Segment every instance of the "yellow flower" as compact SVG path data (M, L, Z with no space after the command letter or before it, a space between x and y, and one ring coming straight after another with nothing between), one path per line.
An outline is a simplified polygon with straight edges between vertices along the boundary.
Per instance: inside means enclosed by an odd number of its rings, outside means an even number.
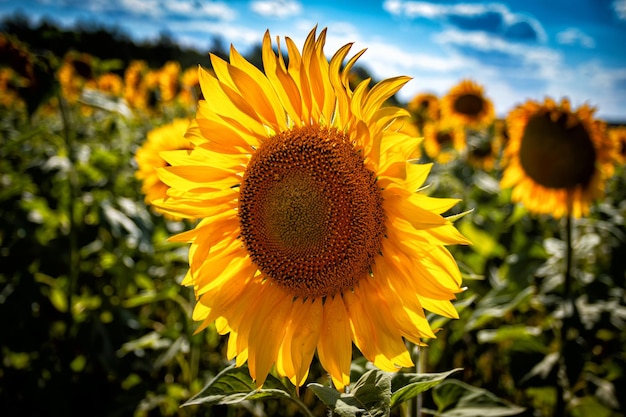
M608 134L611 141L613 145L614 151L614 158L617 164L623 165L626 164L626 126L617 126L608 128Z
M181 78L181 88L178 94L178 98L183 105L190 106L195 106L200 97L200 89L198 73L198 69L195 67L190 67L183 72Z
M496 120L490 128L484 131L471 132L466 136L465 159L468 164L476 168L488 171L493 170L496 166L496 162L500 159L499 155L502 148L502 143L506 140L503 132L504 126L501 120Z
M419 141L403 132L398 118L408 118L406 110L382 105L408 81L408 77L389 78L369 88L369 79L359 83L353 91L349 86L350 71L363 50L343 65L352 44L345 45L328 61L323 51L326 29L317 36L314 28L305 41L302 54L290 38L285 38L288 54L287 65L279 46L277 56L267 31L262 45L263 73L232 48L229 63L212 54L211 61L215 75L200 68L200 82L205 100L199 102L197 116L188 134L195 147L191 152L170 152L165 157L171 166L159 170L160 178L171 187L166 198L155 203L168 212L202 218L195 228L172 238L176 241L190 243L190 269L182 284L193 286L198 300L192 318L202 322L200 330L214 322L219 333L229 335L227 356L240 366L247 361L252 379L261 387L272 368L298 386L305 382L315 353L339 390L349 383L353 341L367 359L386 372L413 365L403 339L419 344L421 338L434 338L423 308L448 317L458 317L451 301L460 290L461 275L445 244L469 243L442 214L458 202L454 199L439 199L416 193L429 173L430 166L409 162L416 155Z
M180 64L175 61L168 61L160 70L157 76L160 95L161 100L166 103L172 101L178 93L179 87L179 80L181 72Z
M455 86L445 95L441 101L441 107L442 117L446 119L448 123L454 124L469 128L478 129L487 126L494 120L495 114L493 105L490 99L484 96L483 87L471 80L465 79Z
M130 106L135 109L146 110L149 106L150 93L145 80L149 70L146 61L136 60L131 62L124 72L124 97Z
M426 124L440 120L440 109L439 98L435 95L431 93L421 93L414 96L407 104L407 108L411 114L413 120L422 135Z
M457 126L444 126L439 122L430 122L425 125L424 130L424 140L423 145L425 153L433 160L442 163L447 163L453 160L464 149L466 136L464 130Z
M513 187L511 199L515 202L522 202L530 212L549 214L556 218L562 217L568 213L568 199L571 199L571 213L575 218L588 213L590 202L604 194L604 183L611 170L611 156L610 149L600 124L593 117L594 109L585 104L573 111L568 100L563 98L560 104L547 97L543 103L530 100L512 110L507 117L509 140L504 154L506 166L501 183L503 188Z
M14 80L19 78L11 68L0 68L0 106L7 108L12 107L20 107L23 105L19 96L18 90L18 86L16 86Z
M94 88L96 84L93 71L94 58L86 53L81 54L73 52L68 52L65 56L62 64L58 71L57 76L60 83L63 96L71 103L77 102L84 87Z
M192 145L190 140L185 137L186 131L190 124L189 120L181 118L174 120L170 123L156 128L148 132L146 140L136 153L135 158L138 168L135 175L142 183L141 190L145 197L145 202L148 204L155 200L164 198L169 187L159 179L156 169L169 165L164 157L169 152L176 150L192 150ZM174 216L170 215L170 218L185 217L189 216ZM159 211L158 207L154 208Z
M123 89L123 82L122 78L118 75L114 73L106 73L99 77L97 81L97 85L99 90L112 96L118 97L122 95Z

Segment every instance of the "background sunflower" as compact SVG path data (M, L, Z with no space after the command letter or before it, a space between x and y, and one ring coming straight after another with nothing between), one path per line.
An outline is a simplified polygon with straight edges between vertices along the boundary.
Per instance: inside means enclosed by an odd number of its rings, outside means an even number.
M491 100L485 96L483 87L474 81L469 79L463 79L449 90L444 96L441 101L441 110L442 116L448 123L467 128L478 129L485 127L493 122L495 115L493 104Z
M501 184L503 188L513 187L512 197L513 201L522 202L531 212L551 214L557 219L568 213L570 203L572 215L578 217L589 212L589 203L603 194L604 182L611 171L610 148L599 124L593 120L593 109L586 104L572 111L569 101L563 98L559 104L547 97L543 103L530 100L514 109L508 114L507 120L509 139L505 152L506 166Z

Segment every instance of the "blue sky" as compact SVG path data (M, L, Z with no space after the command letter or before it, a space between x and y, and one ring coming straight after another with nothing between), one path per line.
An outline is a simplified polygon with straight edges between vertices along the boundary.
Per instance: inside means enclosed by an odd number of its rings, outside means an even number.
M568 96L575 106L586 102L597 108L597 116L610 121L626 121L626 0L520 0L487 2L467 1L365 0L214 0L0 0L0 17L20 10L36 20L45 15L63 25L72 25L77 19L92 20L116 26L138 40L155 38L165 30L181 44L205 51L217 35L243 53L259 43L267 28L273 36L289 36L300 46L313 26L328 27L326 52L329 56L345 43L354 42L353 53L366 47L368 52L358 61L378 79L401 75L414 77L398 95L406 101L416 93L428 91L441 96L463 78L470 78L484 86L486 95L493 100L498 114L503 116L516 105L530 98L540 100L547 96L557 99Z

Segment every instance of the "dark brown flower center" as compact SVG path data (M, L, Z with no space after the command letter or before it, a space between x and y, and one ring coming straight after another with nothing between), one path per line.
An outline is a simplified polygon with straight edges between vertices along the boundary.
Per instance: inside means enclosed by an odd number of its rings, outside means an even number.
M454 107L455 112L465 115L475 117L479 115L483 111L485 103L482 97L478 95L474 94L463 94L458 97L454 102L453 109Z
M527 123L521 140L520 153L520 163L527 175L537 183L547 188L566 189L578 186L585 186L590 182L595 170L596 152L592 141L588 132L581 123L568 126L567 121L569 115L563 114L555 121L547 114L533 115Z
M449 132L438 132L436 135L436 140L442 149L452 147L453 141L452 134Z
M382 196L374 174L365 167L361 155L354 150L347 137L336 130L315 126L308 126L283 132L267 140L252 157L246 169L240 191L239 212L242 239L252 259L264 275L297 297L312 298L331 296L354 287L359 279L367 275L375 257L380 251L385 229L385 217L382 205Z

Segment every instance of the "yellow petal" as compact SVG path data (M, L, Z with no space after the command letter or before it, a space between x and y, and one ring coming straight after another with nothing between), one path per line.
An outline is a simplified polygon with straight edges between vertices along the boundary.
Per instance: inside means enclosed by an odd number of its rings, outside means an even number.
M334 297L330 297L326 299L323 307L323 316L319 341L317 347L318 357L324 369L328 371L336 388L341 391L350 383L350 368L352 353L352 347L351 332L348 317L342 297L338 295Z
M277 360L278 352L285 330L284 323L288 321L292 305L293 296L274 286L265 283L263 293L258 295L263 301L254 312L255 316L247 319L253 323L249 333L248 344L248 362L251 376L256 382L257 387L261 387L272 367Z
M357 287L354 292L347 292L344 296L355 343L363 354L367 358L383 371L393 372L402 367L412 367L413 363L397 328L393 328L393 320L385 301L379 298L378 293ZM370 278L362 278L366 280Z

